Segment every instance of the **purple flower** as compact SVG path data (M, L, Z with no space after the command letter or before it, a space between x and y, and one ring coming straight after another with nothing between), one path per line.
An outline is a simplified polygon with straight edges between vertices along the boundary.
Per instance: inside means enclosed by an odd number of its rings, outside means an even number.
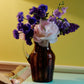
M66 13L66 9L69 7L64 7L61 9L63 14Z
M69 27L70 27L70 24L66 18L62 19L64 20L57 20L57 24L59 27L59 29L63 29L64 30Z
M34 33L34 30L32 29L31 28L29 32L25 34L25 38L26 40L31 37L33 37Z
M57 23L56 17L54 17L50 16L48 20L49 21Z
M66 18L65 19L64 17L63 22L65 29L70 27L70 24Z
M66 9L69 7L64 8L64 6L61 10L63 11L61 12L60 13L59 9L56 9L53 13L54 16L60 18L61 18L61 17L65 12L66 14Z
M60 29L62 27L60 27L62 23L62 20L57 20L57 24Z
M25 34L29 33L30 29L31 29L31 25L29 24L25 24L23 27L23 33Z
M33 17L32 16L29 20L29 23L32 25L36 23L36 19Z
M33 17L32 16L29 20L29 23L32 25L36 23L36 19Z
M27 17L27 19L31 25L35 24L36 22L36 18L35 17L31 17L30 15L25 16Z
M19 12L17 16L18 21L21 22L23 21L24 17L23 16L23 12Z
M40 20L41 17L41 19L44 18L46 16L46 12L38 9L35 13L34 16L36 19L36 20Z
M56 9L53 13L53 14L55 17L59 17L60 18L63 14L58 10L60 9Z
M71 32L75 32L75 29L76 31L79 27L79 25L72 23L71 22L69 28L68 28L64 31L62 31L63 35L68 34Z
M38 23L39 21L39 20L45 17L46 17L46 13L47 9L46 5L40 5L38 8L34 7L30 9L30 14L33 14L33 17L35 17ZM27 18L30 18L28 15Z
M37 14L40 18L44 18L46 16L46 12L41 10L38 10Z
M58 26L61 33L61 35L65 35L66 33L70 33L69 32L68 28L69 30L70 24L66 18L65 18L61 20L57 20L57 23L56 23ZM68 31L66 31L67 29Z
M75 32L75 29L76 31L79 27L79 25L72 23L70 23L70 26L68 30L71 32Z
M28 45L32 45L31 39L28 38L26 41L26 42Z
M17 26L18 31L23 31L23 23L18 23Z
M31 39L32 39L34 34L34 30L33 29L29 29L31 30L26 34L25 35L25 39L27 44L30 45L32 44Z
M70 27L70 23L68 21L64 21L64 23L62 24L64 24L66 28Z
M37 12L37 8L35 7L33 7L31 8L29 13L32 14L36 12Z
M48 8L48 6L43 4L42 4L40 5L39 5L38 9L43 10L41 11L47 12Z
M33 18L34 17L35 17L38 23L40 20L40 16L38 14L34 14Z
M29 15L25 16L27 17L27 21L28 20L32 17Z
M14 38L19 39L19 34L17 30L15 30L17 29L13 30L13 34Z

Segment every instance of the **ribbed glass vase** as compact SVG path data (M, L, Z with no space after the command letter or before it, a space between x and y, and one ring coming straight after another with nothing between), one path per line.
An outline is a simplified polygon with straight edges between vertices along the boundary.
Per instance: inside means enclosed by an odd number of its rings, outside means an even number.
M28 60L30 64L31 68L32 77L33 81L38 82L49 82L53 80L53 76L54 66L55 60L55 56L52 50L51 49L50 44L49 42L47 47L43 47L39 45L39 44L35 42L35 45L33 50L30 55Z

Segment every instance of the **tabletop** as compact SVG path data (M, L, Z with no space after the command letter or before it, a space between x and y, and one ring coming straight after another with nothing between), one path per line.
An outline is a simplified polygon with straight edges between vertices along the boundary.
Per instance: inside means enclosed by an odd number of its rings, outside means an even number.
M84 74L80 74L66 73L60 73L54 72L53 79L53 81L52 82L44 83L40 83L34 82L32 81L32 77L31 76L22 83L23 84L46 84L50 83L51 84L84 84Z

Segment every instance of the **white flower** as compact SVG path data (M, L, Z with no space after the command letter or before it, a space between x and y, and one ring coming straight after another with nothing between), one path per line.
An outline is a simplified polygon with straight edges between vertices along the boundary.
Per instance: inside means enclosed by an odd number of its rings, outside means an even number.
M39 43L46 40L51 43L53 43L57 41L57 36L60 32L58 27L54 22L50 22L45 20L42 20L41 19L40 24L35 25L34 30L34 41Z

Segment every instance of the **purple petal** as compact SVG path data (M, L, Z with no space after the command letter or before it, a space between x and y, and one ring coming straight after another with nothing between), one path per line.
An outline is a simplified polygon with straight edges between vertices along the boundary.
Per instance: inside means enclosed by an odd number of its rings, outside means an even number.
M15 30L17 29L13 30L13 34L14 38L19 39L19 34L17 30Z
M38 9L42 10L43 11L47 12L48 8L48 6L43 4L42 4L40 5L39 5Z
M48 20L49 21L53 22L53 20L56 24L57 23L56 18L57 17L54 17L50 16Z
M33 7L31 8L29 13L32 14L36 12L37 12L37 8L35 7Z
M62 13L58 10L60 9L56 9L53 13L53 14L55 17L59 17L59 19L62 15Z
M64 7L61 9L63 14L66 13L66 9L69 7Z
M22 22L24 18L23 13L24 12L19 12L17 16L18 22Z
M25 16L27 17L27 21L28 20L32 17L29 15Z

